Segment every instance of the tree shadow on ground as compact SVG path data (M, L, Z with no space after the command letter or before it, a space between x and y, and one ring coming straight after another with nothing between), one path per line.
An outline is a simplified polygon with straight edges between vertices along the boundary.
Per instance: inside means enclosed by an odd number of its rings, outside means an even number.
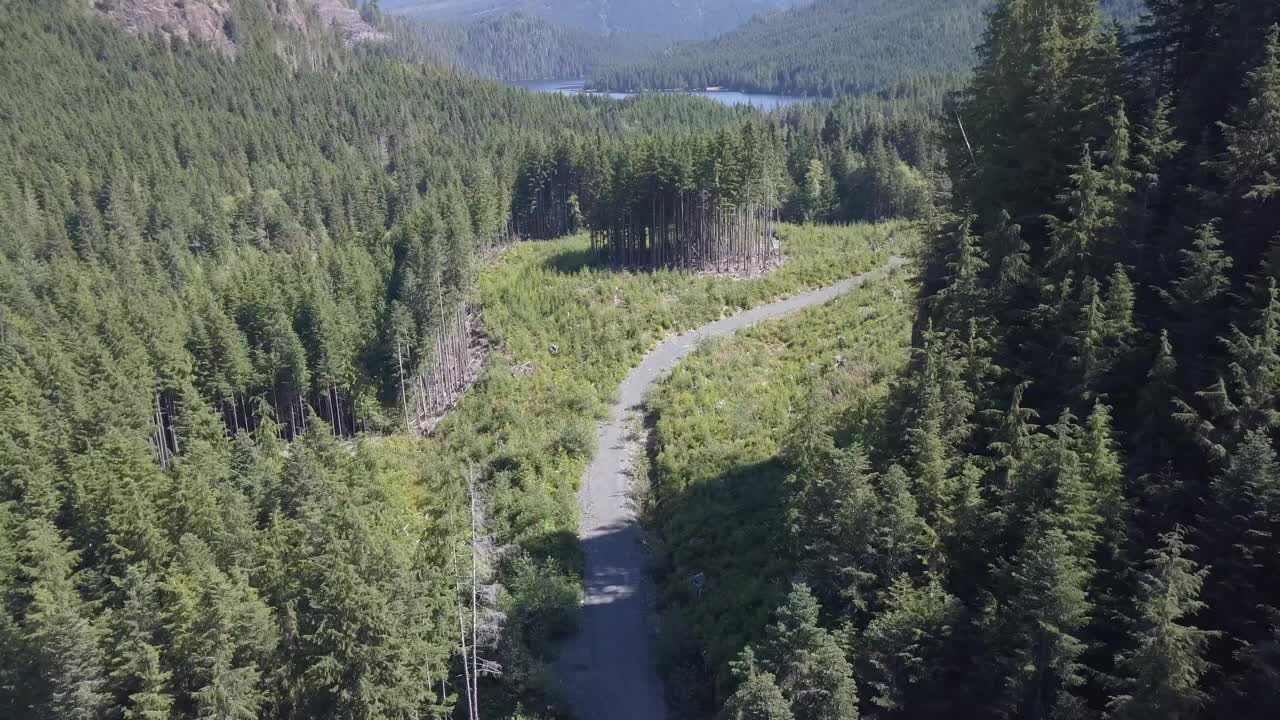
M586 598L578 613L578 633L566 639L556 666L560 689L577 716L585 718L615 718L619 720L648 720L667 716L655 653L649 651L654 640L653 588L645 570L643 541L638 523L631 521L617 524L597 531L582 540L583 555L588 559L585 580Z
M587 269L591 269L604 272L654 273L664 271L675 271L698 272L697 268L671 263L652 264L648 263L620 263L604 257L589 248L583 249L567 249L543 259L542 265L545 270L559 274L572 275ZM732 268L723 273L731 276L736 274Z
M607 265L601 263L598 254L589 248L584 249L568 249L546 258L542 263L545 270L562 274L576 274L587 268L598 269L608 269Z
M661 621L659 656L675 717L704 717L712 715L733 687L725 665L746 645L758 641L796 571L787 545L784 481L788 471L779 461L737 466L718 477L672 492L673 482L666 485L648 519L651 535L651 566L658 592Z

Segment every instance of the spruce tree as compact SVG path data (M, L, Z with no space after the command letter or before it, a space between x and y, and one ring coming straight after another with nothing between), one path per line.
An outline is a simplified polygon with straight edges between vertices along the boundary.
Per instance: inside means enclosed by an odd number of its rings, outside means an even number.
M865 606L877 583L874 567L873 535L878 525L875 477L862 447L855 446L839 451L833 450L824 465L803 467L787 478L789 496L788 522L801 567L805 569L818 593L829 602L845 602L856 608Z
M943 311L936 314L938 327L956 331L964 330L972 322L988 317L989 292L986 286L986 277L989 266L983 249L973 231L973 218L967 218L959 224L951 234L954 239L954 251L948 259L946 267L945 288L931 299Z
M924 503L926 515L932 519L941 511L946 500L948 479L950 472L950 449L944 434L946 430L958 431L957 424L948 422L944 392L944 375L951 366L946 353L946 336L931 329L925 332L922 348L916 351L919 364L915 403L911 425L906 434L906 445L909 455L909 464L915 484L914 490ZM963 402L966 394L953 387L952 399Z
M1233 650L1265 637L1269 629L1268 605L1276 605L1272 589L1280 570L1280 561L1274 551L1274 540L1280 528L1280 463L1268 435L1260 430L1250 430L1232 454L1229 465L1210 485L1210 493L1202 514L1197 519L1197 537L1206 565L1212 568L1205 589L1205 598L1224 633L1221 646Z
M1140 129L1135 138L1135 150L1133 160L1138 197L1137 222L1132 234L1139 242L1144 241L1152 219L1152 202L1170 162L1180 153L1185 144L1177 137L1177 129L1171 120L1172 102L1168 95L1163 95L1156 100L1145 126Z
M159 633L163 612L158 600L159 588L156 579L140 566L131 566L123 578L117 581L120 593L124 596L120 611L111 618L117 636L113 639L112 678L125 700L119 713L128 720L166 720L174 702L168 683L173 674L163 667Z
M795 720L856 720L858 716L857 694L851 667L836 639L819 625L819 609L817 601L806 585L796 585L776 612L774 622L766 628L766 639L760 649L762 661L776 672L778 686L790 705Z
M1178 720L1195 717L1208 698L1200 683L1211 667L1205 656L1212 633L1194 627L1187 622L1207 607L1199 598L1207 572L1188 557L1196 549L1186 544L1183 529L1162 535L1159 545L1148 552L1148 566L1140 578L1135 619L1132 630L1133 647L1116 660L1126 690L1108 701L1108 716L1117 720Z
M1135 289L1128 272L1122 265L1116 263L1108 280L1107 289L1104 295L1104 303L1110 355L1114 361L1120 361L1131 351L1133 342L1138 332L1137 322L1135 318Z
M1055 526L1035 530L1015 559L1003 567L1005 604L999 609L1001 641L1008 648L994 660L1002 673L1003 694L996 707L999 716L1033 719L1084 717L1083 699L1076 693L1084 680L1080 659L1085 647L1079 635L1088 620L1091 606L1085 591L1089 575L1065 532Z
M1138 394L1137 409L1141 422L1132 444L1141 467L1149 471L1173 456L1175 433L1180 426L1172 420L1179 397L1177 361L1168 330L1162 332L1143 385Z
M1015 387L1008 410L1000 414L1000 420L994 432L994 438L989 447L994 455L995 470L992 490L1001 499L1010 496L1024 480L1029 470L1024 466L1038 440L1038 427L1033 423L1038 414L1034 409L1023 407L1023 401L1028 384L1023 383Z
M736 690L726 701L720 716L725 720L793 720L791 709L778 686L773 674L760 668L756 661L755 655L751 648L745 648L739 658L731 664L731 668L739 684Z
M1104 551L1109 555L1115 555L1124 544L1125 532L1128 518L1123 458L1114 436L1111 410L1105 403L1097 402L1085 423L1079 441L1082 484L1090 489L1095 501L1095 512L1099 520L1099 525Z
M1096 282L1091 276L1083 282L1081 304L1074 340L1076 355L1074 359L1076 373L1078 378L1077 393L1081 398L1087 400L1095 398L1104 377L1110 369L1111 359L1107 341L1108 327L1106 310Z
M31 674L24 705L39 719L99 720L108 706L106 663L101 643L101 630L94 623L90 605L82 599L76 586L74 571L76 556L53 524L33 519L27 525L20 540L20 554L26 586L22 595L23 611L20 629L22 636L21 652Z
M1177 418L1192 430L1195 438L1213 459L1227 459L1232 449L1251 431L1270 430L1280 425L1280 292L1272 285L1268 303L1262 311L1254 332L1249 334L1233 326L1227 336L1220 339L1228 354L1229 363L1224 376L1220 376L1217 382L1196 394L1206 412L1198 412L1183 401L1177 401Z
M1193 325L1195 318L1221 298L1230 285L1229 273L1234 263L1233 259L1223 251L1223 244L1214 221L1200 226L1196 229L1192 249L1180 251L1182 259L1182 272L1179 278L1172 282L1169 290L1157 288L1159 294L1169 306L1171 311L1188 326L1185 332L1189 336L1203 325Z
M1119 210L1117 193L1125 190L1127 185L1116 186L1116 181L1106 171L1095 166L1091 149L1086 145L1083 149L1079 163L1073 167L1069 188L1058 195L1057 199L1064 212L1066 220L1052 214L1045 217L1050 236L1049 260L1057 270L1057 277L1065 277L1069 272L1078 277L1088 270L1088 261L1116 226Z
M879 506L876 513L876 524L871 534L872 547L870 555L862 562L875 570L876 578L875 588L877 596L882 596L885 588L902 573L916 573L938 560L937 535L928 522L919 514L916 501L911 491L911 482L906 472L899 465L893 465L879 477L878 490ZM948 507L955 501L954 492L949 490L946 500Z
M887 711L902 711L910 715L918 706L934 706L945 694L945 648L961 612L959 601L945 591L936 577L929 577L924 584L918 584L905 574L894 579L882 611L873 618L857 641L857 653L860 658L860 676L875 692L871 699L872 703Z
M1280 193L1280 26L1273 26L1268 31L1261 63L1246 76L1248 104L1239 110L1229 123L1219 123L1227 145L1226 153L1211 165L1242 199L1261 203Z

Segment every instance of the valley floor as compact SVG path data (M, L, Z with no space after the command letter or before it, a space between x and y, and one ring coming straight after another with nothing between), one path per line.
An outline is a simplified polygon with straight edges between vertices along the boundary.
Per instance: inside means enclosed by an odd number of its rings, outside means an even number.
M837 412L853 443L868 435L892 381L907 362L914 302L909 272L859 287L831 302L787 318L765 322L734 337L707 342L654 390L645 406L649 436L648 493L641 499L658 599L661 632L659 658L674 716L711 717L725 695L728 661L761 636L770 615L796 575L784 532L787 464L783 455L790 435L817 395Z
M653 647L652 596L644 548L635 510L630 479L633 449L626 439L651 388L684 358L710 340L728 336L763 321L784 316L828 302L900 268L905 260L893 255L883 267L823 288L767 304L703 326L660 344L624 379L608 419L600 423L598 434L600 450L587 470L579 496L582 516L581 539L585 562L586 595L580 632L569 644L560 663L560 679L579 719L661 720L667 715Z
M512 700L531 712L552 711L558 685L551 667L561 639L574 629L580 597L582 558L578 544L579 518L577 496L580 480L597 448L595 423L608 417L620 381L663 339L774 299L837 283L842 279L883 266L914 232L908 224L892 223L873 226L829 227L782 226L778 231L789 260L763 279L738 280L676 272L618 272L593 266L586 236L519 245L508 251L498 266L482 274L478 296L493 352L481 380L427 442L432 474L460 475L471 465L486 471L486 530L500 547L519 548L500 563L500 578L506 591L499 600L508 622L504 675L524 690Z

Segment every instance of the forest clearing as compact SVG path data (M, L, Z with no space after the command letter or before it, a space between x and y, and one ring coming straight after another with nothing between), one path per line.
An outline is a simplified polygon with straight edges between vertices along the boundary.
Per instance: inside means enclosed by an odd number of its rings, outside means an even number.
M594 423L609 417L621 380L658 342L699 326L779 298L833 285L846 277L885 266L892 254L906 251L917 234L908 222L842 227L781 225L778 229L787 261L767 276L743 279L670 270L622 271L596 264L587 235L518 244L505 251L496 265L482 275L476 299L493 349L481 379L425 441L426 474L457 477L470 464L486 477L485 533L498 548L509 548L498 572L512 593L500 608L507 618L507 630L530 648L525 667L506 669L545 684L548 698L560 694L551 672L562 638L573 630L581 594L582 558L578 543L579 516L577 496L587 463L601 449Z
M1272 0L702 0L8 0L0 3L0 720L941 720L965 716L1026 720L1273 720L1280 701L1280 3ZM754 108L645 87L714 88L818 98ZM634 96L521 89L547 78L584 78L583 89L636 89Z

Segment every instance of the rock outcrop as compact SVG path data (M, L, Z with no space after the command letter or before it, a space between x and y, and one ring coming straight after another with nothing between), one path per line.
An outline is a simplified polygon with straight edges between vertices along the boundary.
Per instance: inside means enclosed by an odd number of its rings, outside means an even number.
M239 41L232 0L87 0L94 11L111 19L133 34L142 35L160 34L175 43L192 43L207 46L229 55L235 55ZM385 39L385 35L368 24L357 11L342 0L275 0L266 6L285 26L304 33L308 26L308 13L314 10L323 27L331 28L347 45Z

